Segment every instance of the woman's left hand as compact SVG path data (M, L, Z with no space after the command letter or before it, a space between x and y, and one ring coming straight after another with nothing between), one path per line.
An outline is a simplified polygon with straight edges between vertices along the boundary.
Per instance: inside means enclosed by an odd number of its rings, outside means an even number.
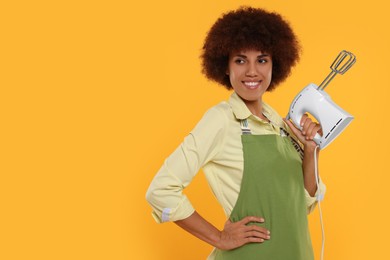
M321 135L323 134L322 131L321 126L317 123L313 122L308 116L309 115L305 114L302 117L300 124L301 124L302 130L300 130L289 120L283 119L287 124L295 135L296 135L299 140L305 147L309 146L313 146L314 148L317 144L312 140L317 133Z

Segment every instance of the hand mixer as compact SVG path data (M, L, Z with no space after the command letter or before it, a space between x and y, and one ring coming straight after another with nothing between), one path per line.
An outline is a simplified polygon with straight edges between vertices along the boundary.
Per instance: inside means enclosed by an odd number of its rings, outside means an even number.
M318 176L316 152L317 148L323 149L328 145L350 124L353 119L353 117L332 101L329 95L324 90L325 88L337 74L343 74L351 68L356 61L356 56L350 52L342 50L331 65L331 71L321 84L318 86L312 83L305 87L294 99L290 106L289 113L286 118L291 119L296 126L301 129L300 123L302 116L306 113L312 114L321 125L323 134L322 135L316 134L314 140L317 144L314 154L315 170L315 177L318 189L319 189L319 178ZM317 198L320 215L320 219L322 230L322 239L321 260L323 259L324 251L325 236L322 217L321 202L324 196L323 191L319 190L317 192Z
M331 98L324 90L337 74L343 74L351 68L356 61L356 56L350 52L342 50L331 65L331 71L321 84L318 86L312 83L305 87L294 99L290 106L289 113L286 118L291 119L296 126L301 130L300 123L302 116L306 113L313 115L320 124L322 128L323 135L321 137L318 133L314 138L314 141L319 145L320 149L324 149L328 145L350 124L354 117L333 102Z

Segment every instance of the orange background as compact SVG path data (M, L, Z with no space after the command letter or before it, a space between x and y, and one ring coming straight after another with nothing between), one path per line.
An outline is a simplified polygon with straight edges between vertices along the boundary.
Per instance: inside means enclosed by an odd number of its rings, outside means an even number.
M311 1L307 0L285 1L205 1L37 1L5 1L0 7L1 41L0 56L1 108L0 219L0 259L118 259L205 259L211 250L210 246L189 235L172 224L157 225L150 215L151 211L145 200L146 189L165 158L175 149L208 108L227 98L230 92L204 78L200 71L199 55L206 32L222 13L242 5L252 5L281 13L290 21L301 41L304 51L301 61L290 78L274 92L266 95L265 99L284 116L295 93L311 82L319 84L329 71L329 66L339 51L345 49L354 52L359 60L346 75L337 77L326 90L335 102L355 116L355 120L339 138L321 153L320 173L328 189L323 206L326 235L325 259L388 259L389 212L387 208L389 175L388 164L389 131L388 114L389 92L388 68L390 39L388 27L390 23L388 1ZM198 211L220 229L223 225L225 215L211 194L203 175L199 174L186 192ZM318 257L321 242L318 209L309 218L314 247Z

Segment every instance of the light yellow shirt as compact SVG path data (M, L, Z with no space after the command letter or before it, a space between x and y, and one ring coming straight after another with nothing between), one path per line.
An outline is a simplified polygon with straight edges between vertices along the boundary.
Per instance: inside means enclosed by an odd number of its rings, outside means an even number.
M272 134L280 134L280 127L284 128L292 135L291 131L274 109L263 102L263 113L272 122L269 123L252 114L239 96L234 91L228 102L224 101L209 109L196 126L173 153L167 158L151 183L146 196L153 209L153 217L159 223L169 221L176 221L189 217L195 210L183 191L187 187L198 172L202 168L212 191L223 208L228 218L237 200L240 190L240 186L243 174L243 152L242 148L240 120L247 119L252 133L257 135ZM306 190L306 203L309 214L316 206L316 197L311 197ZM326 188L321 181L319 189L324 194Z

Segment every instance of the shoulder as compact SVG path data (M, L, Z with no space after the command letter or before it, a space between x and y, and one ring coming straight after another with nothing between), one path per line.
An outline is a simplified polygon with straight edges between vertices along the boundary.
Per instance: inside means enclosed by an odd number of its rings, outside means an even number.
M206 114L210 114L215 116L218 117L225 117L227 118L233 115L232 109L228 102L224 101L223 101L218 104L210 108L206 113Z
M210 132L216 132L224 130L228 124L230 119L233 115L230 105L225 101L223 101L207 110L192 132L196 132L202 130L206 130Z

